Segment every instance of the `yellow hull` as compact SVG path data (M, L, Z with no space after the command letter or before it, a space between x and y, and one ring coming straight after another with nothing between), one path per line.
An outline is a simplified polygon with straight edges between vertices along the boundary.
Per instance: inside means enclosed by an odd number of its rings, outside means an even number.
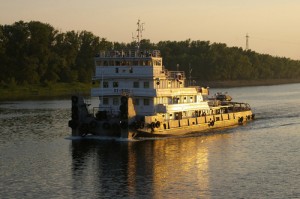
M253 119L254 117L251 110L247 111L233 113L229 113L217 115L204 116L195 118L190 118L178 120L173 120L167 121L163 123L157 128L146 127L143 129L138 129L137 131L136 136L141 137L145 136L149 137L164 136L175 136L187 134L194 132L206 131L211 129L215 129L228 127L244 123ZM136 130L131 130L134 132Z

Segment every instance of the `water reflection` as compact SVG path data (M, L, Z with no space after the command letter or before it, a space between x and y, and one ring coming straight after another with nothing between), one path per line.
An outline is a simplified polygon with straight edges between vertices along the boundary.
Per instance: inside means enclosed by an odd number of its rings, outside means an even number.
M70 115L70 101L61 101L13 102L0 103L0 181L4 185L0 187L0 198L67 198L218 198L300 198L299 185L300 174L299 170L300 160L299 156L300 136L299 132L300 124L300 84L282 86L238 88L226 89L236 100L249 102L255 111L258 120L237 128L227 129L211 135L176 138L160 140L148 140L136 142L115 142L100 140L74 140L64 139L70 135L70 129L67 125Z
M220 134L218 135L213 135L157 140L151 140L135 142L126 142L87 140L73 140L71 149L72 151L72 158L73 188L78 190L78 186L94 186L96 195L108 197L147 197L152 196L155 198L168 197L172 192L172 196L180 197L195 196L204 196L209 199L210 181L209 156L210 154L209 145L219 139L223 140L230 135L226 134Z
M66 125L67 119L66 119L70 113L63 109L20 109L0 108L0 130L1 134L0 145L4 144L8 144L14 142L18 142L26 140L40 140L47 141L51 139L57 138L67 134L69 130Z

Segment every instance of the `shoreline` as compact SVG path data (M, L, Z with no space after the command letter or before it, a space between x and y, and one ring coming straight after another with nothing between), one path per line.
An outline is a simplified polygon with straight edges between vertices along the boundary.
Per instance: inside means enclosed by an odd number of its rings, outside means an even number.
M59 83L53 85L45 86L39 85L17 86L10 87L4 88L0 88L0 102L9 101L37 100L62 99L69 99L71 95L76 94L74 93L79 93L85 96L90 96L90 89L96 86L89 83ZM246 80L224 81L198 81L200 84L197 85L206 86L216 89L221 88L247 87L254 86L267 86L289 84L300 83L300 79L271 79L267 80Z
M242 87L261 86L269 86L278 85L291 84L300 83L300 79L268 79L264 80L238 80L220 81L202 81L200 84L203 86L207 86L211 88L227 88Z
M7 101L17 101L34 100L65 99L69 99L71 95L76 94L80 94L85 96L89 96L90 94L90 89L93 85L89 83L55 83L57 84L47 85L26 85L24 86L16 85L4 88L0 88L0 102Z

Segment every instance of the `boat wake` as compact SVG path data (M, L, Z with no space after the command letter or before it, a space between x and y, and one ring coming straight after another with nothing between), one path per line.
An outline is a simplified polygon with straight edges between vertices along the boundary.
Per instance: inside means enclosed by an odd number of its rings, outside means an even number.
M286 113L270 112L263 112L261 113L257 113L256 115L256 119L259 120L268 120L277 119L275 120L280 119L285 119L298 118L300 117L300 113Z

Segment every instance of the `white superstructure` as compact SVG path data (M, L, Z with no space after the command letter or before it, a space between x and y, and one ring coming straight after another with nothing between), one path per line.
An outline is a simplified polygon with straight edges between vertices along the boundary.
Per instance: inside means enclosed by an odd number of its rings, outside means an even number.
M108 113L118 115L119 111L121 96L128 95L133 99L134 107L137 116L143 116L161 114L166 120L178 117L190 117L197 112L208 113L210 109L207 102L203 100L203 95L200 87L185 87L185 75L184 71L168 71L162 66L163 61L158 50L152 51L129 50L127 51L118 51L102 52L95 58L96 70L93 80L101 82L99 88L92 89L92 96L100 98L100 106L102 110L106 110Z

